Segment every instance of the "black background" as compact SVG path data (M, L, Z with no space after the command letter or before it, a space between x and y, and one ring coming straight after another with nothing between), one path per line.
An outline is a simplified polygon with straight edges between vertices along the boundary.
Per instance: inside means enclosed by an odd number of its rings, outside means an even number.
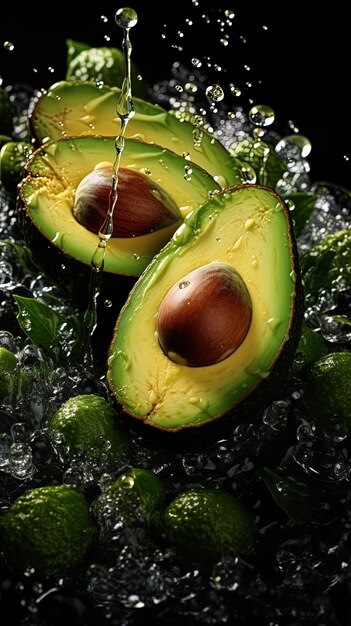
M346 92L349 79L349 6L347 2L334 2L330 5L299 0L287 3L274 1L259 2L227 1L209 2L198 0L198 7L190 0L160 2L152 1L146 2L136 1L129 3L139 14L139 23L131 32L133 58L145 78L152 83L163 78L170 79L172 62L178 60L189 64L191 58L209 56L212 67L206 70L208 83L219 82L229 94L228 84L233 83L242 89L241 97L230 100L248 111L251 102L269 104L275 110L278 131L289 132L289 120L310 140L313 146L310 158L312 180L330 180L350 188L351 155L350 110L351 105ZM0 19L0 72L4 86L14 81L31 83L38 87L46 87L64 77L66 65L66 38L73 38L94 45L111 45L121 47L122 32L114 23L114 12L124 4L102 2L89 8L85 2L48 3L45 10L36 9L34 4L18 5L8 3ZM224 9L232 9L235 13L232 26L225 26L224 32L230 35L228 47L220 44L220 25L216 19L224 19ZM9 51L3 45L7 39L14 44L14 51ZM222 66L221 73L212 69L215 64ZM183 52L176 50L173 45L183 45ZM210 18L210 24L206 24L203 14ZM101 14L108 18L107 22L101 21ZM111 37L108 43L104 38L105 34ZM182 30L184 37L177 35ZM243 69L248 64L250 71ZM250 81L253 87L245 86Z

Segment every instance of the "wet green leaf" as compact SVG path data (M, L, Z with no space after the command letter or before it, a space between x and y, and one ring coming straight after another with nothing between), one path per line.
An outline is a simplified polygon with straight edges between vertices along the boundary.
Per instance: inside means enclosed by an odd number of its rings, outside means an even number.
M64 319L56 310L40 301L33 298L13 295L18 307L17 319L21 328L35 346L42 349L47 349L57 345L59 336L59 330L63 323Z
M278 181L287 170L287 166L284 160L278 155L273 146L258 139L255 140L250 138L234 143L229 150L232 156L238 159L242 162L249 164L256 172L256 182L269 187L274 188Z
M295 206L294 210L292 214L294 225L294 230L296 237L300 236L305 225L312 213L314 209L317 200L319 196L315 194L307 192L293 192L286 195L283 198L292 202Z
M299 524L304 524L313 520L313 497L310 490L304 485L286 477L266 467L261 470L260 475L271 494L277 505L286 512L290 519Z

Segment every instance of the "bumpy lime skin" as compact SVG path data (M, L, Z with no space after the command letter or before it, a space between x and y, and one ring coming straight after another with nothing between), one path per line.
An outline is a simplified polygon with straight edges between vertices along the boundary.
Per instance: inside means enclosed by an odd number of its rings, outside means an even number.
M84 564L85 560L97 537L97 529L91 517L88 504L83 495L71 488L64 486L48 486L29 490L18 498L0 521L0 532L1 540L5 554L11 567L20 573L29 568L34 568L37 575L44 576L60 576Z
M19 367L18 359L11 351L4 347L0 347L0 403L15 404L22 396L26 388L26 374L20 370Z
M255 527L254 521L250 513L237 498L222 490L208 489L192 489L178 495L163 512L158 523L165 540L184 559L206 566L210 566L221 560L224 555L237 555L248 551L254 539Z
M162 482L155 474L148 470L143 468L132 468L119 476L114 483L103 492L96 500L93 504L93 511L100 523L104 523L104 519L110 517L112 521L116 522L121 519L126 525L133 526L138 525L149 526L153 514L165 505L166 489Z
M306 400L309 411L316 421L325 423L332 415L337 415L342 418L348 430L351 430L351 352L334 352L327 355L316 361L310 370L306 379Z
M126 443L125 435L117 420L116 412L110 404L102 397L92 394L83 394L68 399L55 413L48 422L48 431L65 460L71 460L77 455L89 460L99 463L104 461L109 464L119 457Z

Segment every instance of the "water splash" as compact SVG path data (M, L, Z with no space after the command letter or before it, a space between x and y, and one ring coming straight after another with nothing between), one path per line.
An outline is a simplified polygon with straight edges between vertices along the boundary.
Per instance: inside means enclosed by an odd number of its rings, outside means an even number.
M113 168L112 182L107 213L104 221L98 233L99 241L91 261L91 275L88 306L85 315L85 323L91 336L95 330L97 323L97 301L100 291L107 244L113 233L113 217L118 197L118 173L125 142L125 134L129 120L134 116L134 104L131 89L131 59L132 47L129 35L130 29L136 25L138 20L136 12L130 8L122 8L117 11L115 17L116 22L123 30L122 48L124 57L125 74L120 95L115 108L121 124L120 132L115 141L116 156Z

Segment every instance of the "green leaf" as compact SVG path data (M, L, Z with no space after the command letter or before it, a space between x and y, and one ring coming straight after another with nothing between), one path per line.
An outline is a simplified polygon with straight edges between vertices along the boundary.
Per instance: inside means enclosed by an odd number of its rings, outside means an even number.
M266 467L261 470L260 475L271 494L277 505L286 512L290 519L301 525L312 521L314 517L312 511L314 502L313 497L310 491L305 485L296 482L281 475Z
M291 201L295 206L294 210L292 214L294 225L294 230L296 237L300 236L305 225L312 213L314 209L316 202L319 197L318 194L314 194L309 192L293 192L283 196L283 199Z
M64 321L63 317L51 307L33 298L31 298L13 295L18 307L17 319L21 328L35 346L42 349L48 349L58 344L59 340L59 331Z
M229 149L232 156L249 165L254 169L258 183L269 187L274 188L278 181L287 170L287 166L284 160L276 152L273 145L266 143L259 139L248 138L239 142L235 142Z
M40 273L40 269L33 260L31 250L27 246L16 243L9 239L0 240L0 251L2 249L6 251L6 247L10 248L15 257L16 263L25 273L36 274Z

